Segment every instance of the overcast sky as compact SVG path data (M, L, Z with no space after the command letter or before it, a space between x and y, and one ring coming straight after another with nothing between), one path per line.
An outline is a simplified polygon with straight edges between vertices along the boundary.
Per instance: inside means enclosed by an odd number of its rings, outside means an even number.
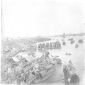
M6 37L16 38L19 37L27 37L44 36L51 36L63 33L75 33L84 32L85 24L85 1L81 0L2 0L2 24L3 36Z

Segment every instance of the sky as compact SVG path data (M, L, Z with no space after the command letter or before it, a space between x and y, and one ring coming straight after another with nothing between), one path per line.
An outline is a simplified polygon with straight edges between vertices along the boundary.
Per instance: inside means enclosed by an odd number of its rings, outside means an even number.
M2 0L2 36L6 38L8 37L9 38L27 37L44 36L53 36L58 34L67 33L74 33L85 32L84 27L85 29L85 1L81 0Z

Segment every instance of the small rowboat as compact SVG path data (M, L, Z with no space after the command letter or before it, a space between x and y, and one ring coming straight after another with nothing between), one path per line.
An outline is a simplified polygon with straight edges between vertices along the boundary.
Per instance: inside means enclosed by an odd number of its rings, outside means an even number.
M38 78L33 81L33 83L38 83L42 82L47 79L51 76L52 76L55 71L56 73L56 65L51 65L51 67L45 70L43 70L39 73L41 77Z

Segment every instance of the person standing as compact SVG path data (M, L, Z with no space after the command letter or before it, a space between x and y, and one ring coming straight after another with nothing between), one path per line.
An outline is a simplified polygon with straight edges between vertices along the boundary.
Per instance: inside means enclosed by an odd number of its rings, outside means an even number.
M77 73L75 68L72 63L70 59L68 66L69 70L69 72L71 77L70 78L70 82L71 84L75 84L76 85L77 84L78 85L78 84L80 80L80 79Z
M65 85L69 85L69 77L70 79L69 71L67 65L64 65L63 69L64 77Z

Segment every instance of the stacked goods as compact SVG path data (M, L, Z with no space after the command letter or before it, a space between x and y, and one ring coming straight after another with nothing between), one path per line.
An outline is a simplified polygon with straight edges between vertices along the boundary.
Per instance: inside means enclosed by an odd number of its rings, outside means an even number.
M49 57L49 52L48 54L47 52L43 54L40 58L36 58L30 62L26 60L27 59L22 56L21 58L19 55L19 61L14 61L12 57L7 58L5 62L3 63L5 64L2 70L2 75L3 73L2 77L2 81L10 84L14 82L18 82L16 83L21 84L23 82L28 84L33 83L39 83L39 82L44 80L48 78L48 77L52 75L52 73L56 70L55 68L57 64L57 60L55 59L53 59ZM18 59L18 54L17 57Z

